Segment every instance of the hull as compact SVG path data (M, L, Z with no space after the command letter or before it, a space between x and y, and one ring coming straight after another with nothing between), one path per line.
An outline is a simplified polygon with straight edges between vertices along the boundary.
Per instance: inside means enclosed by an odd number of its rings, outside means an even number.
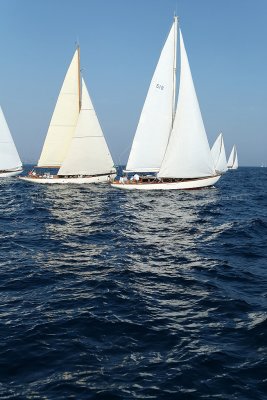
M30 176L20 177L20 179L29 182L33 183L46 184L81 184L102 183L108 183L109 181L109 177L114 177L117 175L115 174L111 174L107 175L88 177L81 177L60 178L56 176L51 175L51 177L50 178L36 177Z
M0 178L12 177L15 176L19 175L23 170L24 169L19 169L21 170L12 171L0 172Z
M127 190L186 190L203 188L212 186L220 179L221 175L216 175L218 176L203 178L193 179L175 182L170 182L148 183L112 183L111 186L118 189Z

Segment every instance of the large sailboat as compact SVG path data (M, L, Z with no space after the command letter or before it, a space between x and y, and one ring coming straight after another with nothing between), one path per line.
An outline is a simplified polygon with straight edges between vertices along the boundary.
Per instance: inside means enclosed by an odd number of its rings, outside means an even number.
M139 121L125 171L126 175L119 180L112 183L113 187L132 190L191 189L213 186L219 179L221 175L216 172L198 102L181 31L179 28L180 48L180 79L178 99L176 104L176 63L178 20L175 15L173 23L157 64L147 95ZM131 173L135 173L132 180L126 178Z
M22 164L10 131L3 112L0 105L0 178L6 177L10 177L15 176L19 174L23 171Z
M234 145L230 154L227 164L228 170L234 170L238 168L238 160L236 146Z
M213 145L211 149L211 153L213 158L216 173L224 173L228 170L224 142L222 133L220 133Z
M73 183L77 184L90 183L107 182L116 175L116 170L103 133L90 97L84 81L80 73L80 50L78 46L75 52L62 86L48 130L41 154L37 166L38 168L53 169L58 169L57 175L47 172L40 174L34 170L30 171L29 175L20 179L36 183L51 184L62 184Z

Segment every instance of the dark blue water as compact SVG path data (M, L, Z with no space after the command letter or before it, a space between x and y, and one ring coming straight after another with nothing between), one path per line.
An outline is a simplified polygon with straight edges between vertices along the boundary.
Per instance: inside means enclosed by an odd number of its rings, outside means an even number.
M60 186L33 185L16 179L0 181L0 246L0 399L93 399L97 400L142 399L267 399L267 320L266 303L267 281L267 168L241 168L225 175L214 189L196 191L144 192L123 192L104 185Z

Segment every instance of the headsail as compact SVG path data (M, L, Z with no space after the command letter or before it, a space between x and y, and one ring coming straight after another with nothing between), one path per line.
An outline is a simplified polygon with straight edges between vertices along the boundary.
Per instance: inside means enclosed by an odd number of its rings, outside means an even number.
M163 161L158 176L161 177L187 178L205 177L214 175L215 171L208 141L197 98L182 35L180 30L181 71L180 72L180 85L176 112L173 129L170 138Z
M75 52L73 58L69 67L62 86L47 133L40 158L38 162L38 167L50 167L48 166L60 167L66 155L68 148L76 127L79 113L80 103L80 76L79 53L79 47Z
M151 82L141 114L133 142L126 168L127 171L146 172L158 171L160 167L169 137L172 126L173 108L175 100L176 59L177 23L177 17L175 17L170 31L162 51Z
M8 126L4 114L0 105L0 170L7 170L14 169L18 168L22 166L22 162L21 161L14 142Z
M81 109L77 124L77 127L73 136L65 159L57 175L92 175L108 173L114 173L115 169L113 168L114 164L95 111L84 81L82 78L82 94Z
M218 137L214 143L212 147L211 152L214 162L216 172L221 173L227 171L227 163L223 138L223 136L221 132Z

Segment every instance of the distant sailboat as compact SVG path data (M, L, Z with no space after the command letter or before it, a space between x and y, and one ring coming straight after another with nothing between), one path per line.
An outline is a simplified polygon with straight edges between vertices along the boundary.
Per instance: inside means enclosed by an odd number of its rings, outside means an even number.
M211 152L213 159L215 167L215 171L218 173L223 173L227 171L227 162L223 137L222 133L220 133L218 137L214 143L212 147Z
M35 171L31 171L29 176L20 178L28 181L39 183L49 184L64 183L62 184L73 183L77 184L86 183L108 182L110 178L116 176L116 170L94 108L84 81L80 75L80 50L77 48L74 55L64 80L48 130L39 161L37 167L42 168L55 168L59 170L56 176L49 173L38 175Z
M234 170L238 168L238 160L236 146L234 145L230 154L227 164L227 166L229 170Z
M0 178L5 177L9 177L17 175L21 173L23 169L22 168L22 164L11 134L7 123L1 107L0 108Z
M162 51L149 88L135 135L126 168L125 173L147 173L142 176L135 174L134 179L130 181L123 178L112 183L113 187L132 190L185 189L191 189L212 186L218 181L221 175L216 173L196 94L181 31L180 32L180 52L181 62L179 94L175 112L176 86L177 17L176 16Z

